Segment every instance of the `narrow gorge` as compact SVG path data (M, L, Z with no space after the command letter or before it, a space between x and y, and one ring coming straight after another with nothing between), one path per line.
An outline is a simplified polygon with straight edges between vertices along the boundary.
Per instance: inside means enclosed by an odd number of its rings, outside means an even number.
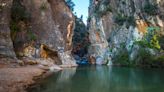
M108 74L107 69L101 67L132 67L154 69L152 68L164 69L164 0L88 0L89 4L87 22L83 21L83 16L79 17L74 10L75 3L70 0L0 0L0 92L24 92L26 88L35 83L34 78L40 76L50 76L49 72L60 71L61 74L56 73L59 77L57 84L62 85L59 80L68 79L70 82L70 76L80 76L81 81L88 81L93 80L98 84L97 77L104 81L99 84L107 83L100 77L107 76L104 79L108 80L108 77L114 77ZM77 73L79 67L86 66L86 74L89 79L92 75L98 76L94 79L86 80L82 78L84 72L82 72L83 68ZM92 90L87 92L99 92L101 88L99 85L94 85L98 87L97 91L91 87ZM77 89L73 89L74 91L63 90L58 92L78 92ZM36 88L35 90L28 89L32 92L42 92ZM140 74L135 70L134 72L138 78ZM115 72L110 71L110 74L120 75ZM105 88L103 92L109 92L108 87ZM58 87L54 89L49 92L58 91ZM123 71L131 75L127 70L123 68ZM117 83L117 81L110 79L111 82ZM72 84L68 85L64 83L70 89ZM93 68L96 72L90 72ZM114 88L112 92L118 92ZM100 73L104 73L102 75L98 75L95 75ZM72 80L73 83L78 81ZM131 92L135 92L132 88ZM143 70L142 73L147 72ZM117 68L113 69L117 71ZM101 72L98 72L99 68ZM143 90L141 91L148 92ZM128 82L130 82L127 78Z

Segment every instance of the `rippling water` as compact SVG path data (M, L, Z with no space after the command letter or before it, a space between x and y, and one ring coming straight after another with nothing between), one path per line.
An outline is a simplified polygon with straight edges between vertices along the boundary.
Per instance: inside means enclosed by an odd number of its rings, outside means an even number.
M66 69L62 71L58 72L44 80L37 86L29 89L29 92L164 92L164 70L152 69L140 69L117 67L97 66L92 66L90 67L79 67L76 69L77 68Z

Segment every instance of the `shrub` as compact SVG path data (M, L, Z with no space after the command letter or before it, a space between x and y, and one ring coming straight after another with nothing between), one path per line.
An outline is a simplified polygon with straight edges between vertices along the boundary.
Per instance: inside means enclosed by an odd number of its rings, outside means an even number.
M13 22L10 23L10 28L13 32L17 32L21 30L19 28L17 24L18 23Z
M145 50L147 49L141 48L140 49L138 52L138 55L136 59L135 58L135 62L137 62L137 64L142 66L157 67L164 67L164 55L152 55L147 51Z
M119 54L118 52L113 58L114 62L114 64L118 65L117 64L125 66L131 66L132 65L129 59L129 54L125 46L125 43L121 43L120 46L120 48L118 50Z
M159 56L155 57L154 61L157 62L163 62L164 64L164 55Z
M124 1L121 2L123 3L121 4L126 5L126 2Z
M117 14L119 15L116 15L114 19L115 23L117 23L119 25L123 25L126 20L126 17L121 15L122 14Z
M109 5L105 5L105 6L104 10L100 10L99 7L100 9L100 4L99 4L95 6L95 11L94 11L97 16L100 17L104 16L105 15L109 12L112 12L112 7Z
M20 25L18 24L21 20L22 21L26 22L30 20L30 15L26 10L24 6L23 7L20 1L20 0L14 0L13 3L12 7L11 8L11 19L10 23L11 35L12 39L15 39L17 31L18 32L23 30L20 30Z
M30 41L35 41L37 39L35 34L30 30L28 30L28 36Z
M3 8L3 7L0 3L0 12Z
M141 47L140 48L138 51L138 54L134 60L133 62L137 63L136 64L136 65L145 66L150 66L153 62L152 63L153 59L153 55L150 54L149 51L148 52L145 48Z
M114 19L115 23L117 23L119 25L124 25L122 24L127 23L127 25L131 25L135 26L136 25L135 20L136 19L132 16L124 16L120 14L116 15Z
M73 11L74 11L74 7L75 5L72 0L65 0L66 3L69 8Z
M11 9L11 15L12 21L16 22L21 21L25 21L30 19L30 15L26 10L24 6L23 7L20 1L21 0L15 0L13 3L13 5Z
M16 23L12 21L10 24L11 34L11 38L14 39L15 39L16 35L17 32L21 30L19 28L17 24L18 23Z
M120 52L120 53L114 57L114 64L127 65L131 64L129 63L129 59L128 52L126 50L122 50L118 52Z
M139 44L138 45L143 47L146 48L146 47L156 49L160 49L160 45L158 39L157 40L157 35L153 35L150 39L150 41L144 38L143 40L137 41L136 40L135 44Z
M139 41L135 41L134 45L135 44L136 44L142 47L147 48L145 47L150 47L150 46L149 42L145 39Z
M155 67L163 66L159 64L163 64L164 66L164 62L162 62L164 59L164 57L161 56L160 58L158 55L153 55L147 50L144 48L151 48L158 51L161 47L158 40L158 36L156 32L155 31L157 30L148 30L148 32L145 36L143 40L137 41L134 43L137 44L141 47L140 48L138 52L138 56L135 57L137 58L133 61L137 62L138 65L146 66Z
M2 11L5 6L7 6L7 3L3 2L0 2L0 13Z
M160 49L161 48L159 42L157 38L157 35L153 35L153 36L150 42L150 46L153 48Z
M157 5L150 4L146 4L143 9L145 13L152 15L157 15L158 11L158 9Z
M104 0L103 2L103 6L104 5L106 6L110 4L110 1L108 0Z
M91 21L91 17L89 16L87 20L89 23Z
M109 4L105 9L106 12L112 12L112 8Z
M136 25L135 18L133 16L129 16L128 18L127 16L127 24L130 25L135 26Z
M161 47L161 49L163 49L164 51L164 36L160 36L159 39L159 43Z
M47 6L45 2L43 2L40 7L40 10L44 10L43 11L47 9Z

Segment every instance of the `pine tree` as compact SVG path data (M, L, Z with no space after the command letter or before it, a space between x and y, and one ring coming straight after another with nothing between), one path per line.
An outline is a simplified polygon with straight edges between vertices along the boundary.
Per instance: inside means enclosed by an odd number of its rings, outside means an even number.
M74 11L74 7L75 5L73 1L71 0L65 0L66 3L71 10Z

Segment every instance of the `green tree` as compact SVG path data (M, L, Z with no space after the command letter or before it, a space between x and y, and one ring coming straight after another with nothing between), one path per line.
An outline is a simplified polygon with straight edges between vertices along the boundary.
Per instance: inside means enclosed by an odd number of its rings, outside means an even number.
M159 40L158 42L157 35L153 35L153 36L150 43L152 47L157 48L155 49L160 49Z
M66 3L69 8L73 11L74 11L74 7L75 5L73 1L71 0L65 0Z
M150 4L146 4L143 9L145 13L152 15L157 15L158 13L158 6L156 5Z
M83 20L83 15L81 15L80 19Z

